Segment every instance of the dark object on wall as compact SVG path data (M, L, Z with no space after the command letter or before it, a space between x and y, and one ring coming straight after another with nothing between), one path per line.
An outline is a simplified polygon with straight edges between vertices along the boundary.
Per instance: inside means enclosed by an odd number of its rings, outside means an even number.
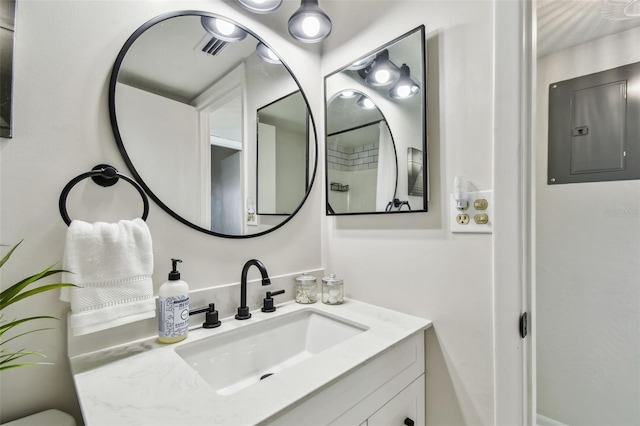
M15 0L1 0L0 3L0 137L7 138L12 138L12 71L15 15Z
M410 147L407 152L408 160L408 194L412 196L423 196L424 181L423 170L423 154L422 150Z
M640 91L634 88L640 87L640 62L609 70L551 84L549 88L548 175L548 184L575 183L640 179Z

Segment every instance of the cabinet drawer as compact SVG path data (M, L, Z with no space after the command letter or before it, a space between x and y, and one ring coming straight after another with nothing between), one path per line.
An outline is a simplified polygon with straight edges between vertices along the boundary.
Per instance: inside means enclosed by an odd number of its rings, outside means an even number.
M422 375L412 383L367 419L367 426L403 426L405 425L424 426L425 422L425 376Z

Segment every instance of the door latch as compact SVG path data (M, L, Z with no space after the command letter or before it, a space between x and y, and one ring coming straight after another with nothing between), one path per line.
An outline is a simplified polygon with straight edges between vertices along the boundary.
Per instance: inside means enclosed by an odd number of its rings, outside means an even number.
M528 332L528 317L527 312L525 312L520 316L519 323L519 329L520 335L523 339L527 336Z

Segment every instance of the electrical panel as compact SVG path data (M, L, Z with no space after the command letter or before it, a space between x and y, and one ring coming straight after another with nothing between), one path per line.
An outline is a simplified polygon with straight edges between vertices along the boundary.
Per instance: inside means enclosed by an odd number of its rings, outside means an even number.
M548 184L556 184L640 179L640 62L609 70L551 84L549 90L548 173Z

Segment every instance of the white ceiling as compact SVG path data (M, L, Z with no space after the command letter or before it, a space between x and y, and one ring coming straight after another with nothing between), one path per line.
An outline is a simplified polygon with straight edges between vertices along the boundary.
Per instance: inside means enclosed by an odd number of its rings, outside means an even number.
M632 2L632 0L537 0L537 48L539 57L561 50L575 46L616 33L640 26L640 17L628 18L621 13L624 7ZM636 2L633 6L635 11L640 2Z

